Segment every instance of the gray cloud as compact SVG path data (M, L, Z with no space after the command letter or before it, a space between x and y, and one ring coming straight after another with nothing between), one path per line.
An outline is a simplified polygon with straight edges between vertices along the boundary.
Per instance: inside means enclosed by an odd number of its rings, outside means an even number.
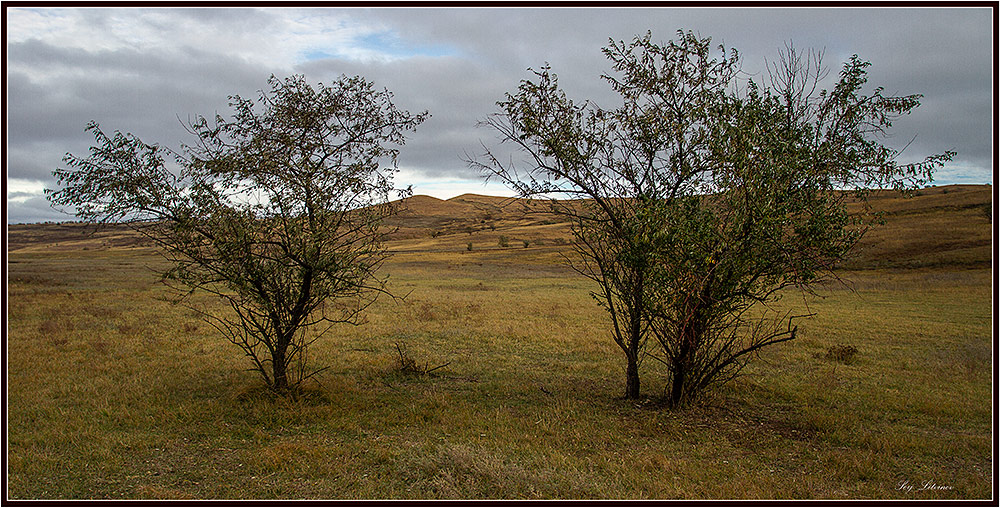
M88 120L97 120L105 130L122 130L173 148L190 139L176 117L228 112L227 95L253 96L271 74L304 73L310 81L329 81L342 74L360 74L395 92L397 106L413 112L428 109L433 116L408 138L399 162L418 177L477 179L462 161L463 154L478 152L480 139L492 144L493 134L474 125L495 109L495 102L530 74L525 69L550 63L570 97L612 106L616 98L599 76L610 69L600 50L610 38L627 40L650 29L657 40L669 40L679 28L690 29L740 51L745 71L755 76L788 40L800 48L826 48L826 62L834 76L844 60L855 53L872 62L870 84L885 86L887 93L923 93L922 107L899 121L891 145L901 147L917 136L902 158L915 158L949 149L960 152L955 165L940 173L939 181L992 181L992 22L990 9L734 9L726 8L680 9L216 9L206 9L60 10L59 30L44 31L16 16L9 16L7 77L8 179L54 184L50 174L67 151L84 154L92 138L82 130ZM54 220L43 198L8 194L8 221ZM409 47L417 56L398 58ZM306 55L324 55L328 58L306 60ZM388 57L374 58L382 48Z
M93 138L83 130L89 120L95 120L107 131L119 130L132 133L149 142L159 143L177 149L183 141L191 141L180 121L198 114L210 115L227 110L228 95L236 93L247 95L266 84L267 71L238 60L188 48L176 54L145 53L130 49L92 52L73 48L59 48L38 40L8 44L8 143L7 148L8 178L45 181L48 187L54 186L50 173L60 165L64 153L84 154ZM17 213L27 219L28 206L7 203L11 221ZM40 205L29 208L38 211Z
M85 123L92 118L115 129L128 130L138 135L157 135L179 129L177 115L208 114L226 107L228 95L238 93L247 94L264 85L268 70L253 67L242 61L188 48L176 54L146 53L130 49L93 52L76 49L61 49L36 40L8 45L8 59L16 63L8 74L8 89L11 99L8 108L8 120L18 128L10 130L10 141L17 143L41 139L58 139L77 138ZM31 76L32 68L44 70L40 77Z
M414 112L428 109L432 116L409 137L401 156L400 164L432 177L456 176L475 179L478 175L468 171L462 160L465 151L476 151L479 147L479 139L490 134L475 127L478 120L485 118L493 109L495 101L501 98L507 87L500 74L488 68L469 65L467 61L456 57L438 58L415 58L380 64L365 64L331 59L312 62L298 66L295 70L304 74L311 80L329 80L341 74L361 74L393 92L396 106Z
M35 223L48 221L55 222L70 221L77 220L75 216L53 209L45 198L37 195L31 197L25 201L12 201L12 196L8 193L7 212L7 224L30 223Z

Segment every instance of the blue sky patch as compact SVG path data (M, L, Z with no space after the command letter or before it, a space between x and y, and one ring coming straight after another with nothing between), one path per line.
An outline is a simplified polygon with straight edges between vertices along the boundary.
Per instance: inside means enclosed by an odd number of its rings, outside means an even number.
M444 45L421 45L409 44L391 31L374 32L354 38L352 49L361 50L392 58L405 58L422 56L427 57L437 57L451 55L457 53L454 48ZM337 57L349 56L351 52L345 48L312 48L303 52L302 56L308 61Z
M454 52L451 48L441 45L411 45L407 44L391 31L384 31L373 33L360 37L355 40L360 47L395 57L431 56L435 57L448 55Z
M324 51L320 50L312 50L304 53L303 57L304 56L306 60L317 60L321 59L330 58L334 56Z

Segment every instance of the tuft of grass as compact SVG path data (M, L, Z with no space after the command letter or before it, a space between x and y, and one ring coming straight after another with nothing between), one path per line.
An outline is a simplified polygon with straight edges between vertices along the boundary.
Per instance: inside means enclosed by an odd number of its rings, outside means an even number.
M850 364L854 363L858 350L856 347L848 345L839 344L834 346L829 347L823 357L828 360L835 361L846 364Z
M449 365L452 362L448 362L433 367L428 363L421 364L411 357L409 353L405 342L396 342L394 345L398 355L397 360L396 370L405 374L424 375L428 375L436 371Z

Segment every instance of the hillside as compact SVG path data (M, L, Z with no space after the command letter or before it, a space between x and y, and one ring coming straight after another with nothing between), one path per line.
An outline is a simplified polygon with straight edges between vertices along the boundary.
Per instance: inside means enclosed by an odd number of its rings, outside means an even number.
M409 199L388 247L394 253L384 266L390 294L371 303L358 326L324 324L306 330L308 370L318 372L292 400L270 395L248 359L205 316L228 313L226 303L203 291L190 294L181 306L160 280L169 263L122 225L94 231L84 224L10 225L6 276L9 496L18 499L535 499L902 499L986 499L993 493L993 312L991 258L990 186L927 188L908 201L888 194L874 199L888 224L872 232L838 276L846 283L815 288L818 294L788 290L767 308L777 316L796 316L796 339L759 351L738 377L685 409L668 410L659 402L671 378L661 361L642 362L642 400L622 399L623 359L608 314L590 297L595 285L564 264L570 225L544 213L522 215L524 205L540 212L545 204L474 195L442 200L419 195ZM330 310L357 304L352 296L328 302ZM650 361L663 351L655 339L646 342ZM948 489L916 490L928 480Z
M403 212L387 221L387 225L398 229L389 237L393 239L412 239L425 237L474 232L519 226L532 226L556 222L560 219L550 213L546 213L546 202L539 201L471 194L465 194L445 200L423 195L415 196L402 200L401 204Z
M921 189L910 199L888 192L873 196L871 202L875 210L883 213L886 224L871 230L843 267L851 269L910 268L944 266L989 267L992 255L991 222L992 185L953 185ZM402 211L386 223L394 230L388 237L390 250L401 252L465 252L470 249L514 256L512 260L540 262L558 262L570 239L569 224L556 215L546 211L548 204L544 201L466 194L446 200L420 195L401 201ZM146 248L149 244L123 226L111 226L96 230L84 223L8 225L8 252L33 252L135 248ZM506 238L508 247L501 247L501 236Z
M938 187L929 187L916 192L912 198L902 198L897 194L888 192L875 196L870 201L874 210L884 214L885 225L876 227L867 234L855 250L853 257L844 263L843 268L909 268L945 266L990 267L992 256L992 202L993 188L989 185L953 185Z

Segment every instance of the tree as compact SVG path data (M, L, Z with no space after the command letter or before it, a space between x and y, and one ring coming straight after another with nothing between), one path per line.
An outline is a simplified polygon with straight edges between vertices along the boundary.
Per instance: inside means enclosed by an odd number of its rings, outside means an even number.
M669 86L662 87L659 104L642 104L637 86L645 77L627 73L641 69L621 66L626 73L624 82L603 75L625 99L623 107L607 111L588 102L578 104L567 98L547 64L535 74L539 81L522 80L517 93L498 103L502 111L490 116L484 123L498 132L503 142L511 142L530 157L530 167L522 169L502 162L490 151L469 163L489 176L498 178L524 197L544 196L582 199L552 200L552 211L571 219L576 256L570 261L573 267L600 287L591 294L610 315L612 338L625 354L626 399L640 397L639 369L649 331L650 286L657 256L652 244L661 226L661 209L680 197L700 191L685 176L695 170L708 150L705 121L712 105L720 100L737 70L736 54L716 60L690 35L662 50L669 51L673 68L666 70ZM604 50L609 59L621 58L621 49L613 45Z
M668 368L667 401L673 405L686 403L708 387L731 379L763 347L795 338L794 316L773 314L768 308L787 287L807 288L825 279L876 218L869 214L851 218L844 207L849 195L864 201L869 188L911 189L929 179L933 169L954 155L949 151L906 166L895 163L897 152L880 144L892 121L919 105L919 96L883 97L881 88L864 95L866 63L854 56L846 65L832 91L815 92L824 75L819 54L807 61L790 46L770 68L770 82L762 85L740 78L737 52L720 46L715 57L710 39L679 31L677 41L655 44L649 33L628 43L612 40L604 50L617 74L602 76L622 98L622 106L608 111L588 102L579 105L568 99L547 66L498 104L501 110L484 122L529 157L527 168L504 164L489 150L473 164L490 177L497 177L525 196L580 197L585 201L553 201L553 208L573 219L577 270L599 284L594 296L610 312L613 338L626 355L626 398L639 397L638 363L647 355ZM660 353L644 350L648 337L654 337Z
M865 93L867 63L855 56L845 63L832 90L816 91L825 74L820 53L801 54L789 45L770 68L764 84L749 82L741 89L735 89L713 108L708 163L693 177L711 188L710 196L689 196L667 209L659 243L655 289L650 295L650 325L670 372L667 402L676 406L697 397L706 388L731 380L761 348L796 338L795 316L779 315L769 309L787 287L809 292L817 284L836 278L834 268L879 219L868 206L867 196L874 189L914 190L930 180L934 169L953 157L953 151L927 157L919 163L897 164L898 152L881 144L894 120L919 106L920 95L885 97L881 87ZM859 200L864 206L863 213L850 217L845 206L849 199ZM639 41L631 49L642 48L649 42ZM642 65L632 59L627 65Z
M243 351L271 390L285 394L319 371L307 371L307 348L337 323L354 323L379 294L387 294L385 277L378 273L387 255L382 242L381 220L397 211L392 196L404 197L410 190L397 191L392 184L398 153L406 131L412 130L428 116L398 110L391 101L391 93L360 77L343 76L328 86L311 87L301 75L283 79L269 78L270 91L260 91L257 101L231 96L232 119L198 117L186 125L197 141L177 153L118 132L109 137L92 121L86 129L95 134L96 144L85 158L67 154L64 162L70 167L53 172L62 188L45 191L54 205L73 208L78 216L93 223L126 222L157 244L172 264L163 279L178 291L178 301L196 291L206 291L224 301L229 311L202 311L206 320ZM172 155L180 169L176 173L167 168L166 157Z

